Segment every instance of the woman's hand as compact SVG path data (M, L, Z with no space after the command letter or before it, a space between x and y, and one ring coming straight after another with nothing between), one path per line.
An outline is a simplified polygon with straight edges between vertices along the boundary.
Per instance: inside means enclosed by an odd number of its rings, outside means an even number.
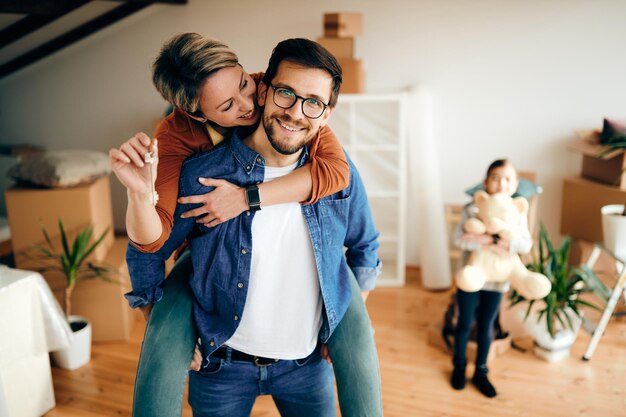
M202 361L202 355L199 348L198 344L195 345L194 353L192 361L189 366L188 370L197 371L199 371L201 367Z
M332 365L332 360L330 356L328 347L326 344L322 344L320 348L320 353L323 359L327 361L328 363Z
M125 142L117 149L111 149L109 152L109 157L112 169L119 180L127 189L129 193L144 194L150 195L152 191L153 183L156 179L156 170L158 162L158 152L156 138L153 142L146 134L140 132ZM144 155L153 152L154 162L150 164L144 162ZM152 169L152 175L149 173Z
M184 204L203 204L199 207L188 211L181 215L182 218L195 217L199 217L195 222L203 224L207 227L214 227L237 216L249 208L245 196L244 189L233 184L225 180L205 178L199 178L199 182L204 185L214 187L212 191L203 195L199 195L179 198L178 202Z

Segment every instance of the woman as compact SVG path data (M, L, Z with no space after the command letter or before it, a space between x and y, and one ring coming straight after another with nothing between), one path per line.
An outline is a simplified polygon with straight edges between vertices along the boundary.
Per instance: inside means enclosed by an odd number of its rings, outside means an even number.
M111 150L110 157L114 171L128 191L127 229L134 246L144 252L153 252L159 249L167 239L171 230L178 191L178 178L182 162L192 153L210 150L234 126L256 126L260 114L256 106L256 83L262 78L258 74L251 77L242 69L235 54L219 42L193 34L183 34L175 37L166 43L154 64L153 82L159 91L175 108L174 113L164 120L157 130L158 147L144 134L137 134L118 149ZM186 368L191 358L196 337L191 315L191 295L187 283L191 265L187 256L180 259L163 286L146 293L133 286L133 293L127 295L132 307L140 307L150 319L147 328L135 386L134 414L142 416L157 415L169 416L180 414ZM328 345L333 360L338 387L340 404L343 416L369 416L382 415L377 358L370 325L357 283L353 280L353 296L351 306L331 338ZM323 129L310 145L310 164L281 179L259 185L263 205L302 201L309 203L346 187L349 174L344 154L334 134L328 129ZM182 215L198 217L197 221L211 227L235 217L249 208L242 189L225 181L210 179L198 179L202 184L216 187L210 194L178 199L182 203L203 203L200 207ZM156 158L153 164L143 163L144 156L152 152ZM162 298L153 310L150 314L151 305ZM198 367L198 352L193 367ZM152 182L155 175L156 181L153 193Z

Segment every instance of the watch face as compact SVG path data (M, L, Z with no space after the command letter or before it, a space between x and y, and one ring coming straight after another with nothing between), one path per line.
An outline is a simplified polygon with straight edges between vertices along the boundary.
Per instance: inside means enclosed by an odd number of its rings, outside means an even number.
M261 201L260 194L259 190L257 186L251 186L247 188L246 189L246 197L248 204L249 205L251 209L259 209L260 207L259 208Z

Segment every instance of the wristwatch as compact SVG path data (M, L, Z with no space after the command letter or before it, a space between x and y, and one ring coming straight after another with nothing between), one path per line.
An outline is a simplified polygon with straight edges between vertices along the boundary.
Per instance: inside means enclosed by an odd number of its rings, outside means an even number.
M253 185L245 187L245 192L246 200L248 204L251 211L256 211L261 210L261 198L260 191L257 185Z

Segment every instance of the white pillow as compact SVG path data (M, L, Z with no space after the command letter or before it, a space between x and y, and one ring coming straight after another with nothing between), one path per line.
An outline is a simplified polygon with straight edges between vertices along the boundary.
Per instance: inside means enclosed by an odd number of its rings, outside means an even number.
M46 187L67 187L89 182L109 174L111 170L107 154L101 152L84 150L63 150L59 151L49 151L37 156L25 159L9 169L7 175L19 182L25 182Z

